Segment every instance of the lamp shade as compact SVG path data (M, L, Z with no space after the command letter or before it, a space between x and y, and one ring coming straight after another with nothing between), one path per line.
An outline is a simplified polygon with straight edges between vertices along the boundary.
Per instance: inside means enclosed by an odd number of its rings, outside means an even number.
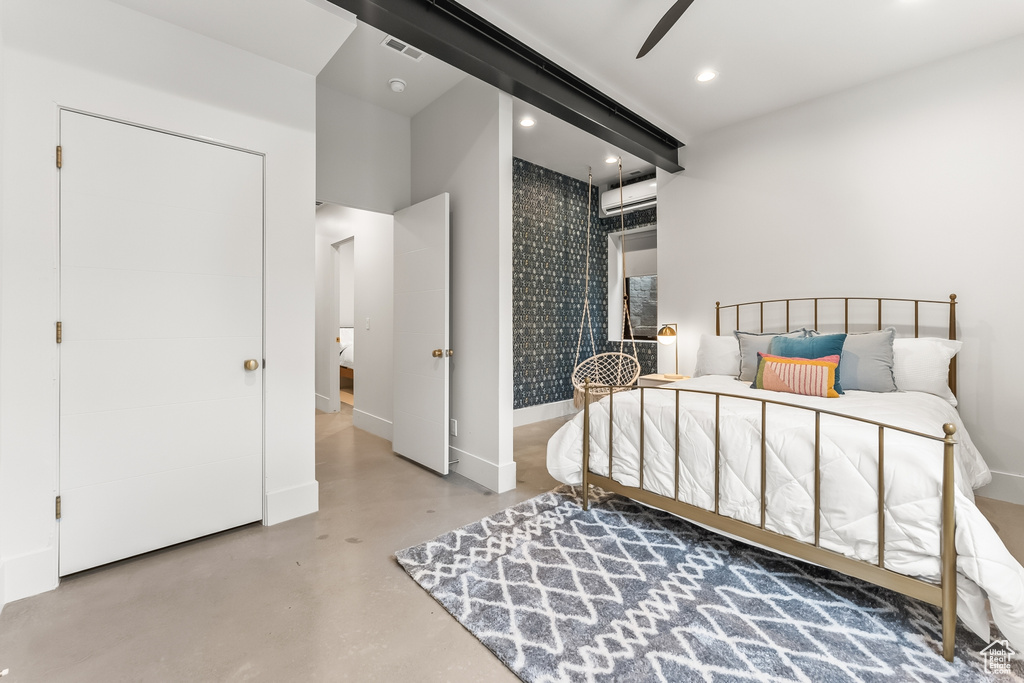
M668 345L674 343L676 340L676 331L671 327L667 325L663 325L659 330L657 334L658 341L663 344Z

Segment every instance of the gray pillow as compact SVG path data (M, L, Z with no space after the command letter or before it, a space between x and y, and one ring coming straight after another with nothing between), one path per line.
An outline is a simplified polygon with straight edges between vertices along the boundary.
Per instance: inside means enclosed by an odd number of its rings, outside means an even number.
M843 348L839 369L844 390L857 390L877 392L892 392L897 390L894 377L894 360L893 343L896 331L893 326L879 331L847 335Z
M795 338L802 338L808 336L808 330L801 328L801 329L786 333L754 333L733 331L739 344L740 354L739 379L743 381L752 382L756 376L758 364L758 352L767 354L773 337L779 336Z

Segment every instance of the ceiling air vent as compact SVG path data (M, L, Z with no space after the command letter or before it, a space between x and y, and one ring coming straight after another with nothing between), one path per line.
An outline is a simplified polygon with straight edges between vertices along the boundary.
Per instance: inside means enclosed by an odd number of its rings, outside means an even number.
M416 61L421 61L424 55L423 52L392 36L388 35L382 40L381 45L385 47L400 53L407 57Z

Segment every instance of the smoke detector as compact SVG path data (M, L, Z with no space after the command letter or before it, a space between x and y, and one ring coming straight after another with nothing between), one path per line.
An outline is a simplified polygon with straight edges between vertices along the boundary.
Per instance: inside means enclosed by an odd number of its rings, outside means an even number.
M398 93L404 92L406 88L406 83L403 79L397 78L393 78L388 81L389 87L393 92Z
M388 35L381 41L381 45L386 48L393 50L417 62L421 61L425 53L392 36Z

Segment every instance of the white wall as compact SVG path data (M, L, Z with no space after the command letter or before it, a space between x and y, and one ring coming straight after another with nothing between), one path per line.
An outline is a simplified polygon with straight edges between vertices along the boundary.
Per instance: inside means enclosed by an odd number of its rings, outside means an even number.
M5 103L4 66L4 0L0 0L0 160L4 159L3 146ZM0 522L0 613L7 600L5 599L6 591L5 569L3 554L3 526ZM0 168L0 264L3 264L3 256L4 212L2 170ZM0 346L2 346L3 334L3 278L0 276ZM3 445L2 438L0 438L0 476L2 476L3 468ZM3 366L0 362L0 387L4 385ZM2 418L0 418L0 429L2 429Z
M317 408L336 412L339 408L338 345L333 341L337 335L337 259L334 244L352 238L355 262L354 339L355 343L354 398L353 425L390 440L393 410L393 244L394 220L392 215L365 211L325 204L316 211L316 295L317 307L316 378ZM369 317L370 329L365 327Z
M354 327L355 277L354 240L350 239L337 245L337 254L336 268L338 275L338 323L340 327Z
M1018 38L711 133L687 145L682 175L659 174L659 281L661 318L680 321L681 372L692 371L699 332L714 332L714 303L810 295L885 296L939 299L957 293L960 336L965 343L959 368L960 410L973 439L997 475L984 494L1024 503L1024 436L1016 425L1024 408L1024 365L1018 359L1018 340L1024 337L1020 257L1024 248L1024 40ZM661 368L671 367L670 348L661 355Z
M414 203L448 191L451 196L452 225L451 240L451 341L455 353L451 365L451 417L458 421L458 436L451 438L451 458L461 461L452 469L499 493L515 488L515 464L512 457L512 336L511 332L512 228L512 97L469 76L412 119L412 198Z
M318 200L345 206L390 214L410 204L410 118L357 99L320 84L317 88L317 172L316 187Z
M5 566L5 600L13 600L55 587L57 580L57 523L54 518L54 497L58 490L58 352L53 332L59 311L56 262L58 250L58 177L53 152L57 139L58 106L66 106L251 149L266 154L265 373L265 522L274 523L317 510L317 483L314 478L313 369L314 293L315 81L312 77L103 0L5 0L3 8L4 50L3 216L2 221L2 322L0 408L0 554Z

